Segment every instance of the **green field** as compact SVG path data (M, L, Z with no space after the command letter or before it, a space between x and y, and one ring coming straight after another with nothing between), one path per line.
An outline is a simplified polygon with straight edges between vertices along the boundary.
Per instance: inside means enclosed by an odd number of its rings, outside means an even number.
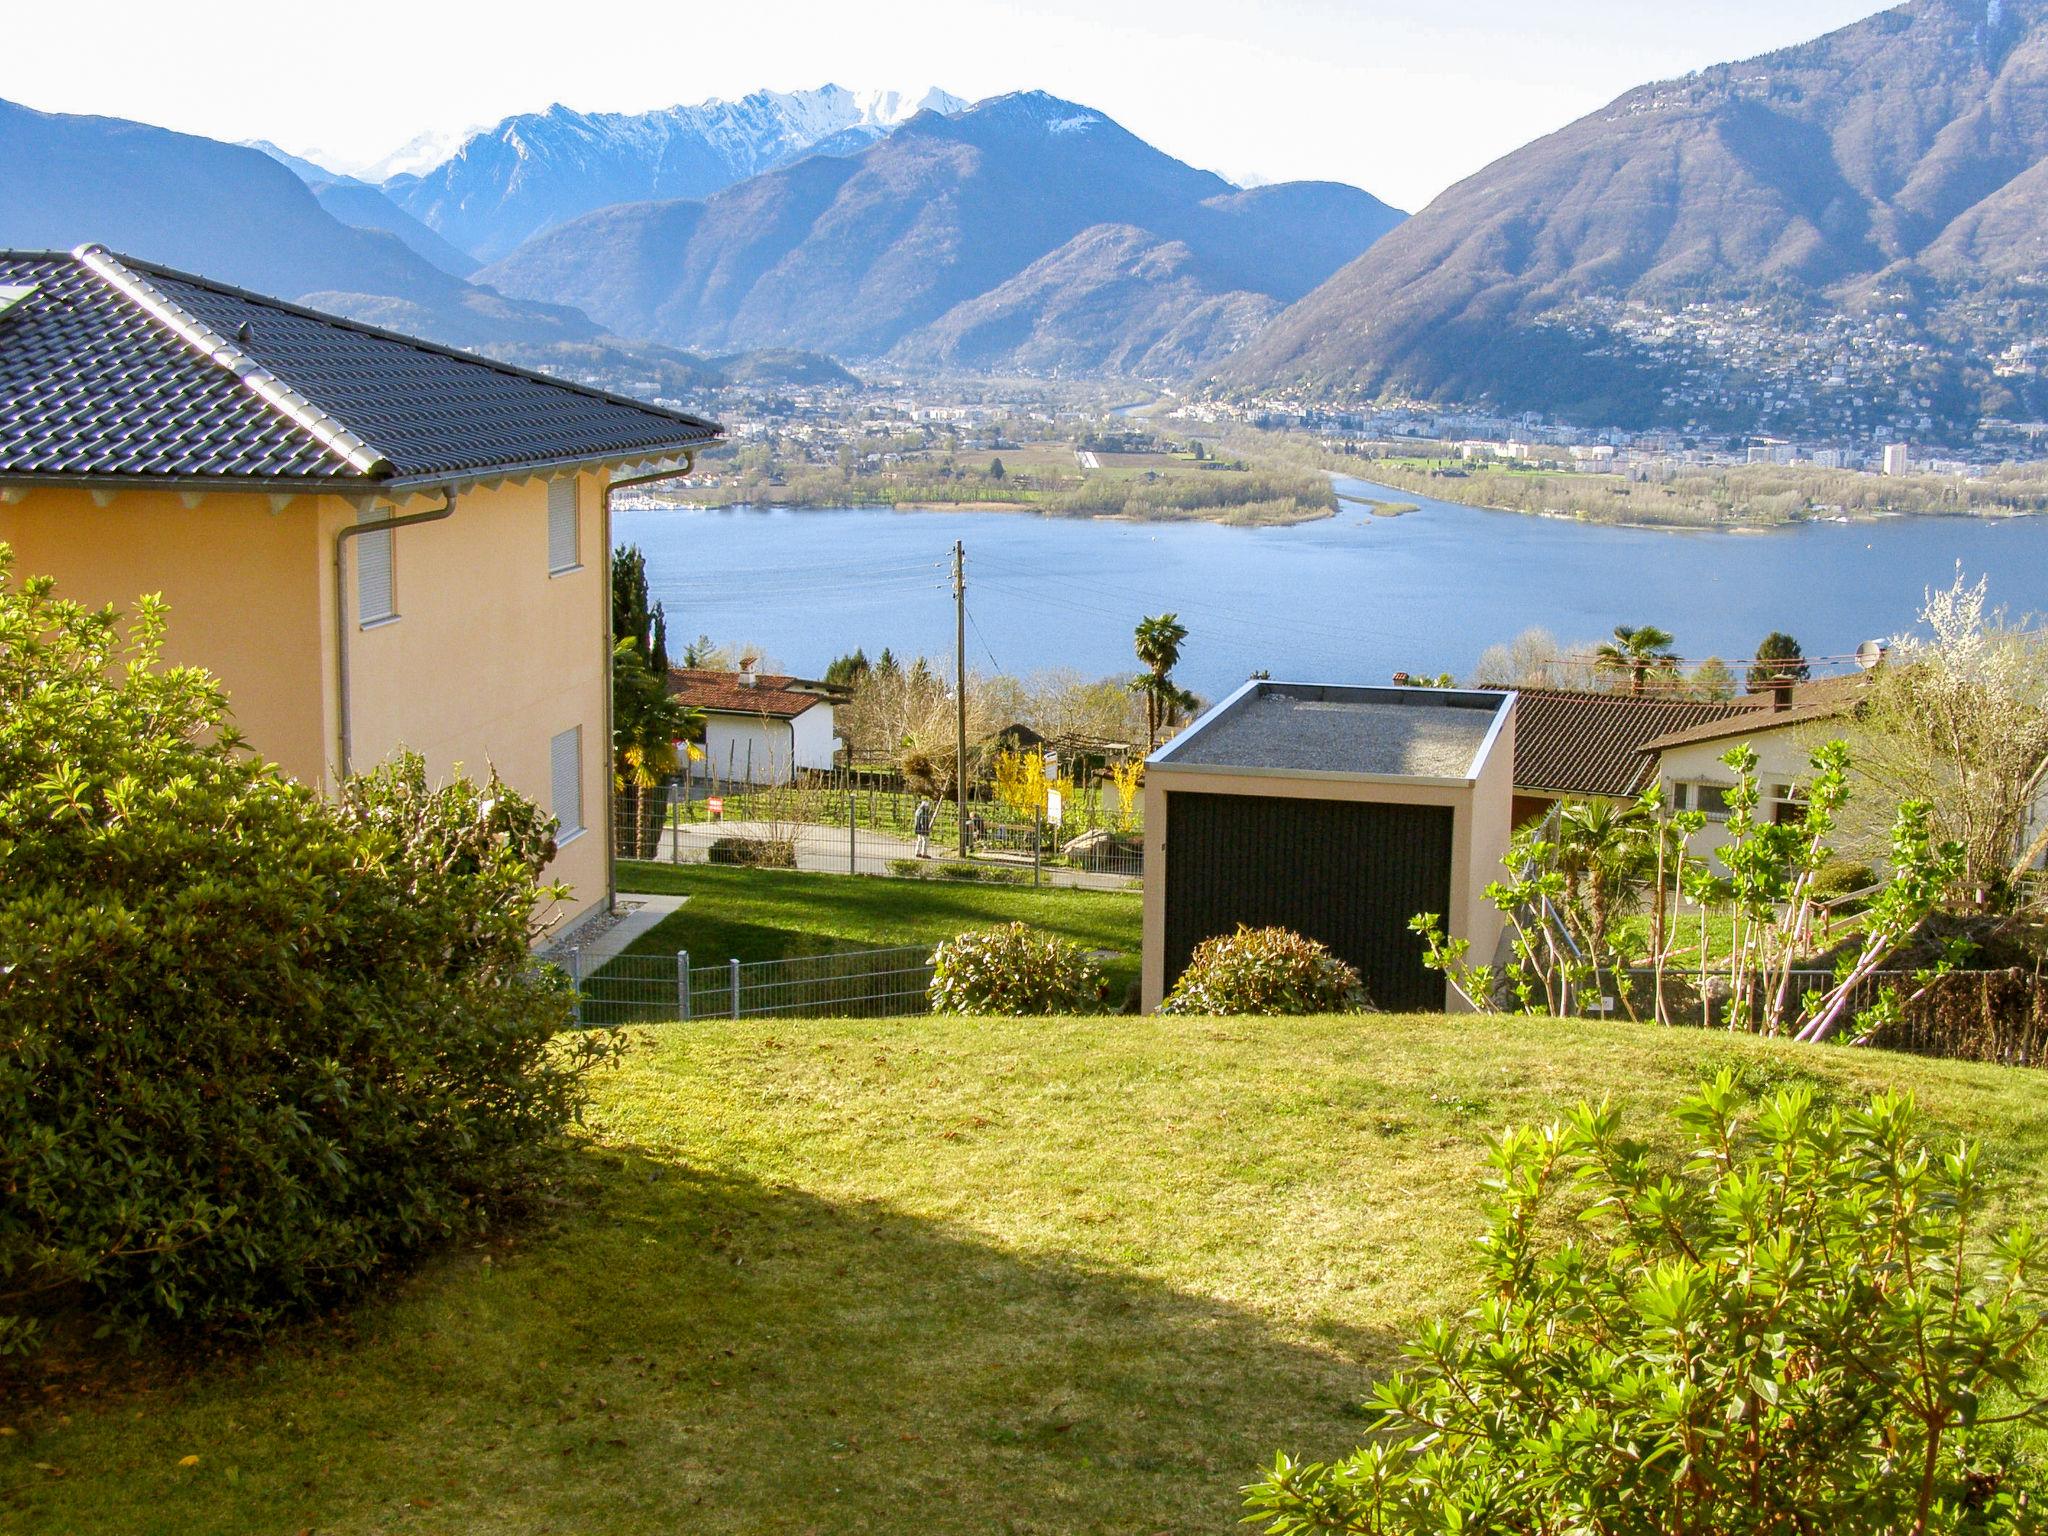
M1115 952L1103 962L1114 1002L1137 973L1141 936L1141 898L1137 893L1018 887L706 866L622 862L619 867L620 890L689 895L689 903L631 946L629 954L668 955L687 949L696 964L710 965L732 958L750 962L852 949L935 943L966 929L1019 920L1090 950Z
M1353 1403L1419 1321L1467 1304L1482 1139L1492 1126L1548 1119L1573 1100L1612 1093L1668 1148L1668 1109L1710 1064L1733 1063L1754 1088L1807 1076L1828 1096L1909 1085L1946 1125L1980 1138L2012 1208L2048 1211L2048 1075L1617 1024L1356 1016L1316 1020L764 1021L712 1031L670 1025L642 1032L628 1068L606 1079L548 1224L453 1249L347 1317L281 1339L260 1355L200 1354L178 1364L82 1361L15 1395L0 1424L0 1528L51 1533L818 1533L1223 1533L1235 1529L1240 1488L1279 1445L1322 1457L1349 1449L1362 1431Z

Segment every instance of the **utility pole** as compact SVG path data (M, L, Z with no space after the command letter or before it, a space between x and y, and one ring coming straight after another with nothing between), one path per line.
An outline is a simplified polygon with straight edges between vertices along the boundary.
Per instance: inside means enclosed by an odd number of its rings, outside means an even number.
M965 671L966 644L964 541L956 541L953 552L953 587L956 605L956 781L959 855L964 859L969 855L966 733L967 709L967 687Z

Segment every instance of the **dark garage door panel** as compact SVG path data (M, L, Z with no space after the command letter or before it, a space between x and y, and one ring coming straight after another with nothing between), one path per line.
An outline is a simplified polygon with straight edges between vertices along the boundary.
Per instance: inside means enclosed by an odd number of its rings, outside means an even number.
M1199 942L1243 924L1284 926L1316 939L1357 967L1376 1006L1392 1009L1436 1009L1444 1006L1444 980L1423 967L1423 944L1406 926L1417 912L1448 913L1454 813L1445 807L1176 792L1167 795L1165 977L1170 988Z

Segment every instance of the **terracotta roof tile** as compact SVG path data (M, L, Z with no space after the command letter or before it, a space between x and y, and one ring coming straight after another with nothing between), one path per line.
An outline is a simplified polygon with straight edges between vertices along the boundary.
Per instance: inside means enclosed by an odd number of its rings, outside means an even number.
M754 674L753 686L742 683L740 673L671 667L667 686L671 696L691 707L713 712L785 718L793 718L831 700L818 693L792 687L801 680L786 675Z
M1690 727L1757 714L1759 705L1752 699L1717 702L1559 690L1518 688L1514 780L1516 789L1560 794L1623 797L1639 793L1648 779L1653 760L1643 754L1644 747L1658 738Z

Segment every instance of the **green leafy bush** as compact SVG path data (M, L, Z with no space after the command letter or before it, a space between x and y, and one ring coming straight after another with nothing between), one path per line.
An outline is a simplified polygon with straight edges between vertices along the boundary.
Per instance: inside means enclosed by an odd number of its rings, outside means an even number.
M1878 884L1880 878L1874 868L1867 863L1831 857L1815 871L1810 884L1810 894L1817 901L1828 902L1859 891L1865 891Z
M936 946L929 996L933 1013L1023 1016L1096 1011L1103 1005L1106 983L1098 967L1073 942L1039 935L1020 921L963 933Z
M1003 885L1021 885L1031 883L1031 872L1012 867L965 860L922 860L914 858L889 859L887 866L890 874L896 877L935 880L954 880Z
M1211 938L1197 946L1183 972L1161 1004L1162 1013L1221 1016L1238 1015L1307 1015L1363 1010L1371 1005L1357 971L1320 944L1281 927L1251 928L1242 924L1234 934Z
M487 1222L530 1181L551 1138L580 1110L585 1074L612 1049L598 1036L550 1046L569 1012L563 991L534 972L526 941L536 904L559 894L538 879L553 851L552 822L500 783L429 789L417 758L353 782L333 806L241 751L217 686L201 671L161 666L162 605L145 599L132 626L57 599L47 578L9 583L10 556L0 545L0 1073L0 1351L28 1350L56 1313L128 1330L177 1323L247 1330L345 1291L390 1261Z
M714 840L707 851L707 863L758 868L794 869L798 867L795 840L788 838L725 836Z
M1374 1389L1375 1441L1334 1466L1280 1459L1248 1493L1254 1521L1272 1532L1687 1533L2001 1531L2033 1528L2002 1439L2013 1423L2048 1421L2040 1401L2023 1396L2042 1320L2041 1243L2025 1225L1987 1232L1985 1172L1975 1148L1930 1149L1911 1098L1883 1093L1859 1108L1824 1107L1803 1083L1780 1088L1751 1119L1732 1073L1724 1072L1677 1113L1696 1145L1688 1160L1670 1167L1624 1135L1617 1111L1582 1107L1545 1131L1510 1130L1491 1149L1478 1304L1462 1320L1429 1325L1407 1351L1412 1367Z

